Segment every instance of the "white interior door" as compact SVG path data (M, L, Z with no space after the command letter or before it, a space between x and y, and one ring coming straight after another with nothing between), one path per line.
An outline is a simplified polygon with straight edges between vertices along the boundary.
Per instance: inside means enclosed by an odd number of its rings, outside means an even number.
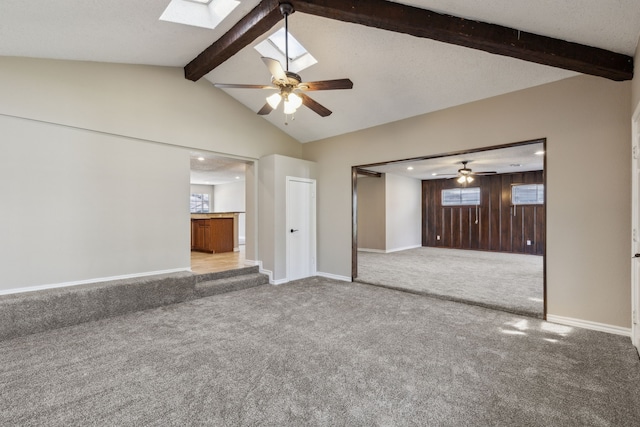
M640 245L640 104L633 117L632 124L633 151L632 170L632 254L634 258L632 260L632 340L634 345L640 349Z
M315 180L291 177L287 177L286 223L287 243L287 281L295 280L316 275L316 184Z

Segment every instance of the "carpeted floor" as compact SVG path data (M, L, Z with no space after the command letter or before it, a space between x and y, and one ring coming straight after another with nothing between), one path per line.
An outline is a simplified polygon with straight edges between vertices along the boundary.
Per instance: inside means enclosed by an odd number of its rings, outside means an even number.
M451 300L469 303L543 319L543 257L530 255L422 247L403 251L387 253L358 252L358 282L373 284Z
M640 423L640 364L634 348L625 337L555 325L535 319L374 286L313 278L278 286L262 286L0 342L0 426L194 426L379 426L628 426Z

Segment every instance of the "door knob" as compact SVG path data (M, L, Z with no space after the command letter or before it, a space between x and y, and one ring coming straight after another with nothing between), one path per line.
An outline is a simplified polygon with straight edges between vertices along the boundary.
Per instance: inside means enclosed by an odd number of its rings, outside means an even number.
M291 229L290 232L293 233L299 231L298 229ZM637 255L640 257L640 254Z
M634 258L640 258L640 253L636 253L635 255L634 253Z

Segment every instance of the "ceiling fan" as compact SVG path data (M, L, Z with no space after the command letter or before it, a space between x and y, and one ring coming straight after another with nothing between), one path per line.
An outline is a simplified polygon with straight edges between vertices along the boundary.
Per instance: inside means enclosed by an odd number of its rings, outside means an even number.
M289 71L288 33L288 16L295 11L290 3L282 3L279 8L285 19L285 47L286 71L278 61L272 58L262 57L263 61L272 75L272 85L232 84L215 83L214 86L221 88L271 89L279 91L267 97L267 103L258 111L258 115L266 115L278 107L279 103L283 100L284 114L289 115L294 114L299 106L304 105L322 117L329 116L333 112L314 100L303 92L310 91L345 89L350 89L354 86L350 78L310 82L303 82L299 75Z
M436 174L439 176L452 175L457 176L457 182L461 184L471 183L474 180L473 175L479 176L486 175L496 174L496 171L483 171L473 172L472 169L468 168L467 165L470 161L462 161L462 168L458 169L458 174Z

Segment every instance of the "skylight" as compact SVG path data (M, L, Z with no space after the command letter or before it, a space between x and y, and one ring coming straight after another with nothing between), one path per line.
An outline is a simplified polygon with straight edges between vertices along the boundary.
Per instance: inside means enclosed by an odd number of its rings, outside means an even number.
M238 6L240 2L236 0L172 0L159 19L165 21L194 26L213 29L221 22Z
M278 60L284 68L286 67L285 52L285 38L286 36L284 27L274 33L262 42L254 47L262 56L272 58ZM317 61L293 36L289 31L289 44L288 48L289 54L289 71L297 73L317 63Z

